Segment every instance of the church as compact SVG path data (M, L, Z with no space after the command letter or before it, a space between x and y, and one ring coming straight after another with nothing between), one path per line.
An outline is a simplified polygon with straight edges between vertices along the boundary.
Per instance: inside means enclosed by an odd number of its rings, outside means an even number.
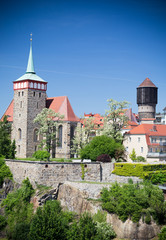
M3 116L6 115L8 116L8 121L12 122L12 134L11 138L16 141L16 157L20 158L24 158L31 157L36 150L37 150L40 143L40 136L38 136L38 125L34 121L37 115L41 112L43 108L48 108L64 116L63 120L61 122L58 126L57 132L58 136L58 145L55 146L56 149L52 149L52 157L61 158L68 158L72 157L71 148L72 144L72 140L74 136L75 129L80 120L75 114L67 96L53 97L48 98L46 93L47 89L47 82L41 78L35 73L33 61L32 46L32 39L30 39L30 49L28 62L27 66L26 73L13 82L14 93L14 97L6 111Z

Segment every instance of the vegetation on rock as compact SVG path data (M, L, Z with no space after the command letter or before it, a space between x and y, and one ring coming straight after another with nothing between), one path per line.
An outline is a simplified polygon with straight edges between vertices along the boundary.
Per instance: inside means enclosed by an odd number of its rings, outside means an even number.
M102 205L103 209L107 210L109 213L113 213L117 214L122 221L126 221L129 217L133 222L139 222L140 218L148 224L151 222L152 217L158 224L162 224L166 222L166 202L164 202L164 196L162 192L158 187L147 181L143 183L138 184L134 184L130 182L131 183L121 185L115 182L110 189L104 188L101 195Z

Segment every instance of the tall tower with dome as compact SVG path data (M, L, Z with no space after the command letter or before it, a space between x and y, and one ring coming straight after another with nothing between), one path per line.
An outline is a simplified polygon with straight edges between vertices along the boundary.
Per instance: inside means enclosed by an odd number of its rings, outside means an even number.
M34 152L37 148L38 143L39 145L37 134L37 125L33 123L33 121L37 114L41 112L46 106L46 98L47 82L42 79L35 73L33 61L32 48L32 37L30 40L30 49L28 63L26 73L22 76L13 82L14 92L13 120L12 139L15 139L16 143L17 157L31 157Z

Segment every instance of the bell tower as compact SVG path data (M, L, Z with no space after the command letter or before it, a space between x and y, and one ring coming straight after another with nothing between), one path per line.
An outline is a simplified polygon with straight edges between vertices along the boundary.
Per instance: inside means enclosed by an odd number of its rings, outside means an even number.
M139 120L151 118L155 118L156 108L157 101L158 95L158 89L152 82L149 78L146 78L139 86L137 89L137 100L138 108Z
M26 72L25 74L13 82L14 92L14 101L13 118L13 122L12 139L15 139L16 143L16 152L17 150L16 156L22 158L31 157L36 150L39 143L37 133L38 126L32 122L37 114L41 112L46 106L46 98L47 82L42 79L35 73L34 68L32 50L32 37L31 35L30 44L30 49L28 62Z

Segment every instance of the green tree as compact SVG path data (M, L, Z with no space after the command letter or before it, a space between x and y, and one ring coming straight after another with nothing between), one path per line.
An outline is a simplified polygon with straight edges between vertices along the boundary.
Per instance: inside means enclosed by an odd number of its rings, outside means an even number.
M96 130L100 129L99 128L95 123L95 121L94 117L91 117L87 118L82 118L81 120L81 124L78 124L75 130L75 135L73 140L72 153L75 154L79 155L81 149L86 145L93 139L94 135L96 135Z
M43 138L42 142L41 140L41 145L46 147L46 150L50 153L51 150L53 145L56 144L56 139L57 141L56 135L56 131L58 124L63 118L63 116L58 113L55 112L51 109L44 108L41 112L41 113L38 114L34 120L34 123L38 123L39 127L39 134L41 134Z
M129 104L127 101L123 101L119 102L115 100L111 99L108 99L108 105L109 109L106 111L104 121L104 126L100 133L103 135L107 135L113 138L117 141L121 141L123 138L121 133L121 129L125 126L126 126L129 119L128 118L125 114L125 109L128 108Z
M137 159L136 153L134 147L132 151L130 155L129 153L129 156L132 161L136 161Z
M11 123L7 120L7 116L5 115L2 122L1 120L0 123L0 157L1 155L4 156L6 158L10 158L14 159L15 157L15 151L16 147L15 145L15 141L11 142Z
M43 208L39 207L31 222L30 231L29 235L31 240L35 240L37 239L44 240L48 240L52 239L56 240L63 239L67 239L67 233L69 225L68 221L69 219L64 215L61 207L59 202L57 201L47 201Z
M22 183L22 187L18 189L13 192L8 194L6 199L3 200L2 205L5 209L5 216L7 220L7 234L9 239L21 239L14 236L16 236L18 232L21 234L21 231L25 231L22 225L23 222L24 224L24 228L26 224L26 232L30 225L30 224L33 214L33 208L31 203L30 205L30 200L32 195L34 191L31 184L30 185L29 179L25 179ZM27 238L22 238L25 239Z
M122 154L124 152L124 148L122 144L118 142L114 141L116 140L112 138L104 135L100 136L98 136L94 137L90 143L86 145L82 150L81 148L80 155L82 159L89 159L93 160L93 161L97 159L97 157L103 154L107 154L111 157L115 157L116 153L116 151L122 150Z

